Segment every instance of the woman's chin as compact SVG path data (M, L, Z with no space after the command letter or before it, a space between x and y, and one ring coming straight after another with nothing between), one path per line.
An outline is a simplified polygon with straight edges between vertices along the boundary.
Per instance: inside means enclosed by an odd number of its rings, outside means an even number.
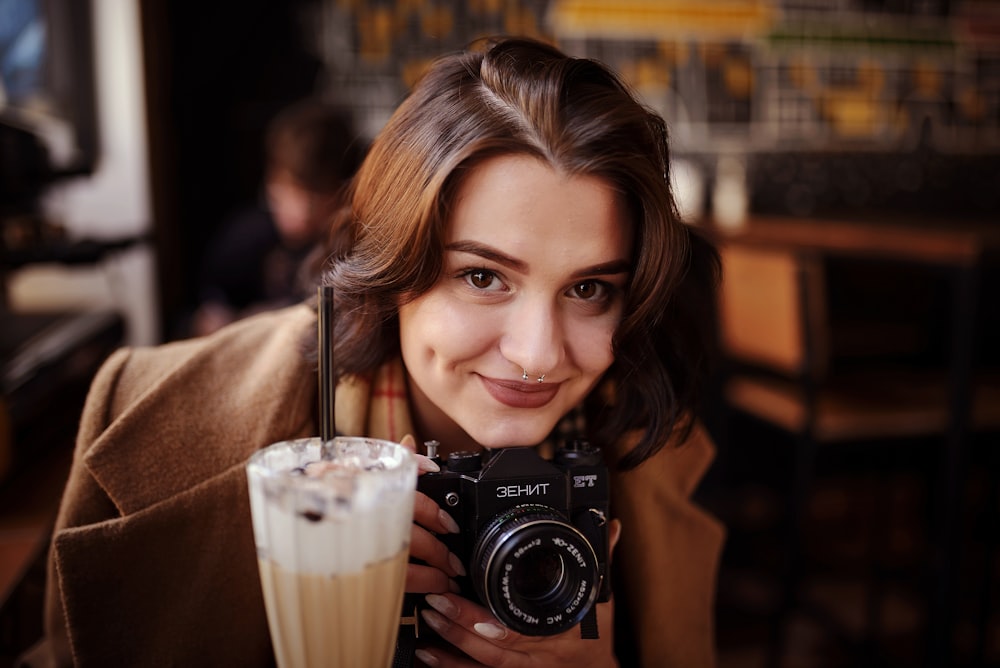
M476 441L485 448L492 449L525 446L535 446L544 440L551 433L552 425L547 429L507 429L485 428L472 433Z

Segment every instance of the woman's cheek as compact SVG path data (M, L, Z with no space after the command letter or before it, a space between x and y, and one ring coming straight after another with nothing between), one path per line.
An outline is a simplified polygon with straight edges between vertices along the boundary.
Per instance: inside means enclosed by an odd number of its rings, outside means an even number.
M574 357L582 367L596 374L602 373L608 369L613 361L612 339L619 318L610 318L595 322L591 321L573 324L576 330L567 337L574 352Z

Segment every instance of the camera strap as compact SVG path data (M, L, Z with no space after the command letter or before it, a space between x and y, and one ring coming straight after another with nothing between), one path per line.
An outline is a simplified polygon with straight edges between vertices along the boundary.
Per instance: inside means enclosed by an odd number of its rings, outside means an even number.
M599 633L597 615L597 606L593 605L580 622L581 639L599 639Z

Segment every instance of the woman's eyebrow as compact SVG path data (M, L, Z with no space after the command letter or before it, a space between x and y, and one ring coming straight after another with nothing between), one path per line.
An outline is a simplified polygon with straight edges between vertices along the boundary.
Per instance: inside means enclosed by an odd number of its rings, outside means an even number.
M574 272L573 278L584 278L597 275L601 276L621 274L629 274L632 270L631 263L623 259L619 259L611 262L603 263Z
M468 253L475 255L521 272L526 272L528 268L527 263L512 257L492 247L473 241L457 241L446 245L444 250ZM620 259L583 268L573 273L572 278L582 278L597 275L629 274L632 269L630 262L624 259Z
M473 241L458 241L445 245L445 250L461 252L472 254L516 270L522 272L527 271L527 263L512 257L492 247Z

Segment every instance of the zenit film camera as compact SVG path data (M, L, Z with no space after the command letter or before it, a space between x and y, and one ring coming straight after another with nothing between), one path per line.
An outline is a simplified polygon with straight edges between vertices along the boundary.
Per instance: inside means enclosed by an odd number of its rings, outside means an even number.
M468 575L458 579L463 595L488 607L500 622L521 634L538 636L559 634L582 622L583 637L597 637L596 616L588 614L596 602L609 600L610 588L608 569L608 474L599 449L584 441L575 441L558 450L552 462L544 460L531 448L518 447L450 454L445 464L436 455L436 443L428 443L428 455L441 466L441 472L419 476L417 489L433 499L454 518L462 532L439 537L462 560Z

